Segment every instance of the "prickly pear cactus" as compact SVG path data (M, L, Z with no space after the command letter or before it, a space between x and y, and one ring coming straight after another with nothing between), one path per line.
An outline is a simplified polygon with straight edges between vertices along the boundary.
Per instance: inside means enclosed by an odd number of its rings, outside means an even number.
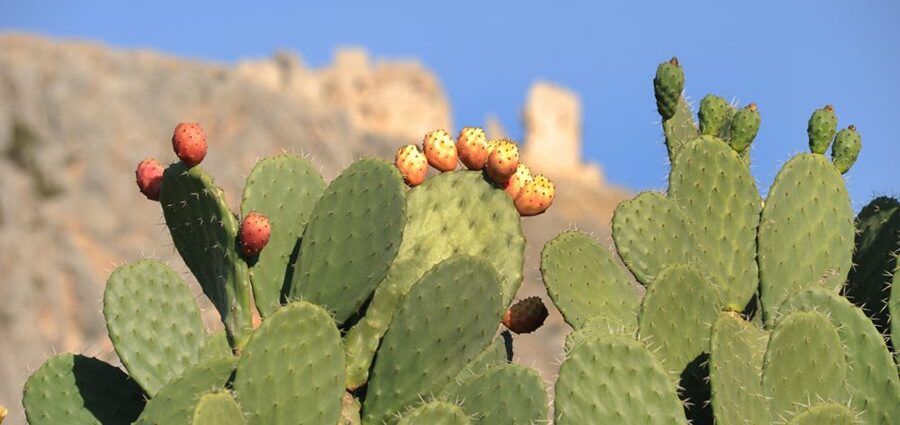
M654 393L674 402L679 414L663 422L696 424L841 423L887 424L897 422L897 374L888 347L865 312L885 331L893 309L900 310L899 291L891 289L891 275L896 282L896 252L899 242L895 201L880 198L860 213L855 230L850 201L842 176L855 161L862 143L851 126L836 135L837 119L831 106L815 111L808 124L810 152L797 155L783 166L763 203L748 166L753 143L762 121L755 103L737 110L720 97L711 95L700 101L699 127L682 95L681 65L662 64L653 83L671 166L667 193L644 192L618 206L611 222L615 253L607 252L577 232L566 232L544 246L541 271L549 294L574 330L565 341L566 356L556 388L556 423L643 423L657 419L658 411L615 409L623 395L639 394L652 378L633 376L611 385L590 374L602 369L614 376L619 367L634 371L636 366L613 365L608 348L612 340L651 352L664 381ZM630 309L636 299L627 290L630 275L646 288L639 313ZM678 72L678 94L660 85L661 78ZM629 407L649 408L650 403L631 400ZM865 311L855 307L840 294L842 290ZM824 154L837 139L830 161ZM616 253L628 270L616 265Z

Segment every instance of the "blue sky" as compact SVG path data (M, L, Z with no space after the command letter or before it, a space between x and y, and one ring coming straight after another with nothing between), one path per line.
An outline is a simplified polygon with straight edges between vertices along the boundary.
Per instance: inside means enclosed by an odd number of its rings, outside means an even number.
M439 76L452 102L455 125L481 124L487 114L496 114L512 136L521 137L519 112L530 84L537 79L551 80L578 91L583 101L585 156L602 164L609 180L635 190L664 188L668 168L652 94L651 81L657 63L677 54L686 70L688 95L696 101L710 91L743 104L757 102L764 120L753 150L754 174L765 192L783 162L795 153L806 150L806 122L811 111L829 102L835 105L841 127L855 123L863 138L864 149L856 166L846 175L855 209L877 194L900 194L900 24L900 2L888 1L624 2L438 2L322 2L312 6L258 1L239 6L210 1L137 3L116 1L93 2L0 0L0 30L17 30L99 40L115 46L150 48L186 57L232 62L241 58L267 56L281 47L298 51L307 63L316 66L328 63L336 46L365 46L374 56L419 59Z

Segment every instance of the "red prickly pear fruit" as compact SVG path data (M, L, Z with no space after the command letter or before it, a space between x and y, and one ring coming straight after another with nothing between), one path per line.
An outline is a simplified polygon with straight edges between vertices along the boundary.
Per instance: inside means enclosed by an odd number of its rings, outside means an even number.
M395 157L395 165L398 169L407 185L414 187L424 182L428 171L426 158L424 154L419 150L417 146L410 144L399 149Z
M465 127L459 133L456 146L459 158L468 169L473 170L479 170L485 167L488 157L488 144L484 130L476 127Z
M497 142L490 154L486 166L486 172L493 182L504 187L508 181L516 171L519 161L518 147L515 143L506 139L504 139Z
M502 320L503 325L510 330L518 334L526 333L530 333L541 327L548 316L548 310L542 301L540 297L535 296L521 300L509 308L505 313Z
M137 185L141 193L151 200L158 201L160 193L164 170L163 166L156 159L148 158L141 161L138 165L135 172Z
M199 123L192 122L182 122L176 126L172 139L173 149L180 160L189 168L198 165L204 158L207 152L207 140L205 132Z
M516 198L514 203L521 216L533 216L543 213L552 204L555 194L555 187L552 181L542 175L538 175L530 182L523 187Z
M530 182L534 180L529 169L525 164L519 163L515 172L507 183L504 189L514 201L523 187Z
M268 242L271 234L271 227L268 219L265 215L255 212L251 212L246 215L241 223L239 232L242 252L247 257L253 257L259 254Z
M442 172L447 172L456 169L458 161L458 157L456 147L449 134L444 130L438 129L429 133L424 137L423 142L424 153L427 160L428 164Z

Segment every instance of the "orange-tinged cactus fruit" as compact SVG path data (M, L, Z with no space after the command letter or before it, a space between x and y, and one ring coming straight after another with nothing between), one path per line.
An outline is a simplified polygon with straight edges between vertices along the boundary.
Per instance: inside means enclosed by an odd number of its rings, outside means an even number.
M459 158L468 169L473 170L479 170L483 168L487 162L489 153L488 150L489 145L484 130L477 127L465 127L459 133L456 146Z
M542 175L534 176L534 180L524 186L515 200L515 205L521 216L533 216L543 213L552 204L555 194L555 187L552 181Z
M423 148L428 164L442 172L447 172L456 169L458 161L457 149L449 133L441 129L430 131L423 139Z
M421 152L417 146L410 144L399 149L395 157L395 165L400 172L406 184L413 187L423 183L427 175L427 163L425 155Z

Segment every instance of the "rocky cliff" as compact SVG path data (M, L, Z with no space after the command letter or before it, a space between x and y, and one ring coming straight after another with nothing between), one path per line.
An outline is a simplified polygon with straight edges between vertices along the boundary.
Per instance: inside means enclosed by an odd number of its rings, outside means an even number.
M232 206L237 204L243 179L257 158L284 150L309 154L329 180L354 159L367 155L390 157L401 144L418 142L428 129L452 127L449 101L436 77L419 63L371 60L363 50L339 50L332 65L319 69L308 68L294 53L277 53L273 58L243 62L233 66L176 58L149 51L122 51L91 43L52 40L30 35L0 34L0 403L11 408L11 423L21 423L20 393L26 376L54 352L75 351L114 360L100 313L102 291L107 274L118 264L144 257L158 257L185 271L172 246L158 208L144 200L133 185L133 166L147 155L173 161L168 140L177 121L199 120L209 133L210 153L204 164L225 190ZM580 110L577 97L554 85L536 84L524 108L526 159L529 165L556 178L558 199L549 213L524 221L529 242L526 281L520 295L543 294L537 267L542 244L559 231L575 226L595 232L599 240L608 239L608 222L613 208L627 193L603 183L598 166L584 163L580 155ZM522 336L517 360L541 368L550 377L565 327L555 314L549 325L532 335ZM491 133L503 132L498 123L491 124Z

